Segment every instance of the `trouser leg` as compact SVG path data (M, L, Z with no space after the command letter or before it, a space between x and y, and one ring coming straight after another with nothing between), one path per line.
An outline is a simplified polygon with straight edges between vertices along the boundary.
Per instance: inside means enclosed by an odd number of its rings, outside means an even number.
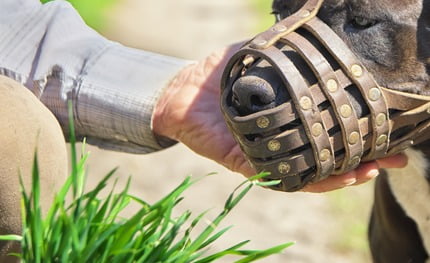
M50 111L26 88L13 80L0 76L0 234L21 234L21 219L20 202L21 196L20 191L19 176L21 176L27 190L31 184L31 175L33 160L36 149L39 163L41 186L41 199L42 211L48 209L56 190L62 183L67 173L67 154L65 140L61 129L57 121ZM0 262L17 262L16 258L5 256L9 253L19 251L19 245L15 242L0 242Z

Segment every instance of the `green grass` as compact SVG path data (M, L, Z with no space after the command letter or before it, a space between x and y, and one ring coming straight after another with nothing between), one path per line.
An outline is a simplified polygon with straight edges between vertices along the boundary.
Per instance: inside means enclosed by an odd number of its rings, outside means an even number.
M24 263L57 262L78 263L85 262L108 263L147 262L191 262L200 263L211 262L228 255L236 255L239 263L252 262L282 251L293 243L286 243L264 250L246 250L242 248L250 241L243 241L221 251L208 253L208 248L231 228L229 227L220 230L216 229L220 223L255 185L265 186L279 182L262 182L258 181L266 174L261 174L247 180L238 186L227 199L223 210L207 225L204 212L193 217L192 211L186 211L178 216L174 216L175 207L181 202L183 193L197 181L189 177L159 201L151 204L135 196L128 194L129 184L118 194L114 194L114 189L104 198L99 197L102 190L106 188L116 170L113 170L104 177L95 188L87 192L84 191L86 174L85 165L88 155L84 154L78 158L75 143L74 129L70 129L71 161L72 172L63 186L57 194L47 214L43 217L40 206L40 179L37 156L34 160L31 191L26 191L21 181L22 195L22 209L23 227L22 236L14 235L0 236L0 240L9 240L20 242L22 249L22 254L15 254ZM123 219L120 214L131 202L137 203L140 207L135 214ZM202 230L195 234L196 227L203 225ZM73 197L71 201L66 201L69 194ZM69 127L73 127L72 121Z

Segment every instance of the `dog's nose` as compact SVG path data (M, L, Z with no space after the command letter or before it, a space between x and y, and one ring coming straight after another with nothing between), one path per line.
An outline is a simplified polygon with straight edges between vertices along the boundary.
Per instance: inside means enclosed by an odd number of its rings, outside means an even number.
M276 94L272 86L265 80L258 76L251 75L247 76L244 76L238 79L234 84L232 88L233 94L233 105L239 113L241 115L246 115L275 107L276 99Z

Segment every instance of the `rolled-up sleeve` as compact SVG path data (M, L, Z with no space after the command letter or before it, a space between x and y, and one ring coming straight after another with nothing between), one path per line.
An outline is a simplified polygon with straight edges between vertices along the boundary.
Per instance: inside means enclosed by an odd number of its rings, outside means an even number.
M72 100L75 128L78 137L86 137L88 142L109 149L137 153L145 153L161 149L173 144L175 142L154 135L151 129L151 121L154 106L161 92L180 69L191 63L191 61L165 56L141 50L133 49L105 39L85 24L71 5L63 1L55 1L42 5L36 0L3 0L0 16L0 73L15 79L27 87L52 111L59 121L67 138L68 130L68 101Z

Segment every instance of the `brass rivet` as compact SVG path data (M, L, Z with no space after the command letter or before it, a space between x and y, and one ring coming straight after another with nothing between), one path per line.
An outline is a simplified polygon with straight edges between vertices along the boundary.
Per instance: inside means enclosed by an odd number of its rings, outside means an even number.
M272 140L270 141L269 141L267 146L270 151L275 152L280 150L281 148L281 143L277 140Z
M382 94L381 93L380 89L378 88L371 88L368 95L370 100L372 101L376 101L380 99Z
M352 167L356 166L360 163L361 159L360 156L356 156L354 157L351 159L350 159L349 163L348 163L350 167Z
M254 63L255 59L255 58L251 56L247 56L243 59L242 64L245 66L247 66L253 63Z
M279 173L284 174L288 174L290 171L291 170L291 166L289 164L285 162L281 162L278 166L278 169Z
M252 41L253 45L260 47L265 46L268 42L266 40L257 38L258 39L255 39Z
M376 120L376 124L377 126L381 126L386 122L387 118L385 113L381 113L377 115Z
M331 154L330 150L326 149L325 149L321 151L320 155L320 159L323 163L324 162L330 159Z
M277 26L276 24L273 28L274 31L281 33L281 32L285 32L287 29L287 27L283 25L279 24Z
M311 15L311 12L308 10L303 10L302 12L301 10L300 16L303 18L305 18Z
M309 97L305 96L303 96L300 100L300 105L303 110L310 110L312 107L312 101Z
M268 127L269 127L270 123L270 121L267 117L263 116L261 117L259 117L256 121L257 126L262 129L264 129Z
M323 127L321 123L315 123L312 127L311 131L313 136L315 137L319 137L321 135L323 131Z
M352 65L350 70L354 77L361 77L363 74L363 68L359 65L356 64Z
M333 79L329 79L327 82L327 88L329 92L333 93L337 91L338 89L338 85L337 81Z
M350 106L346 104L345 104L340 107L340 112L341 116L345 118L349 118L352 114L352 110L351 106Z
M377 146L380 146L386 143L388 139L387 135L383 134L384 135L380 135L377 140L376 142Z
M360 134L357 132L355 131L351 133L348 139L349 144L353 145L357 144L360 138Z

